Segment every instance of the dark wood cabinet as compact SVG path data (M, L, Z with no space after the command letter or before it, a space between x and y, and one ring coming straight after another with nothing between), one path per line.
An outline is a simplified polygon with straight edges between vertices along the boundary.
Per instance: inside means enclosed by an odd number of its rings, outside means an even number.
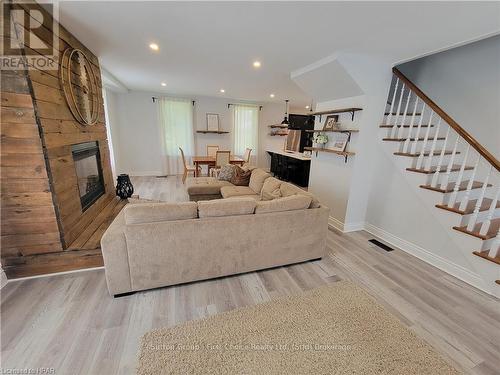
M307 187L308 185L310 168L310 159L296 154L288 154L285 152L271 151L267 150L271 158L271 165L270 170L273 175L281 180L290 182L303 187Z

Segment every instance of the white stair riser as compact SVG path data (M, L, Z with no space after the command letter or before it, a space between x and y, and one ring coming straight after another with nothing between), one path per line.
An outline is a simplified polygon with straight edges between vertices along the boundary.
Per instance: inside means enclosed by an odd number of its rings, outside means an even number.
M478 213L477 217L476 222L483 222L487 217L489 213L488 211L483 211ZM468 224L470 219L474 216L471 214L469 215L462 215L461 226L464 226ZM500 208L498 208L494 210L493 219L499 218L500 216Z

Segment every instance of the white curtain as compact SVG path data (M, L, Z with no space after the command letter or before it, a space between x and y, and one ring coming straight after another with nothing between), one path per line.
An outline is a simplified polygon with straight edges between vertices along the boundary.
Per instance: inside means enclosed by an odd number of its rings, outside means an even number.
M259 111L259 106L245 105L233 105L233 153L239 156L243 156L246 148L251 148L253 157L251 158L254 164L256 161L258 142Z
M189 164L191 158L194 154L193 109L192 101L187 99L169 98L160 98L158 103L159 113L159 122L161 126L164 150L165 170L165 175L171 175L182 174L183 170L182 159L180 154L179 147L183 149L186 158L186 162Z

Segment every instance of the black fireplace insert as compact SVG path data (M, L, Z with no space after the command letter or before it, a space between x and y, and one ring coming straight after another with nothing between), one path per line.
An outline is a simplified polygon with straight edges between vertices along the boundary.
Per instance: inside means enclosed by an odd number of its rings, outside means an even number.
M103 178L98 141L72 145L71 149L76 171L79 192L82 209L84 211L92 205L105 192Z

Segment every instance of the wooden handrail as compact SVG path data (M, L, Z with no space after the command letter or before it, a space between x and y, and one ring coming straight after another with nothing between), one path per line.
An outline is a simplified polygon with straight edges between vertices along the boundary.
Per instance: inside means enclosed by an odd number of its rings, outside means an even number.
M497 171L500 171L500 162L474 138L454 120L442 109L405 76L402 72L395 67L392 68L393 73L422 100L452 128L483 157L492 165L496 168Z

